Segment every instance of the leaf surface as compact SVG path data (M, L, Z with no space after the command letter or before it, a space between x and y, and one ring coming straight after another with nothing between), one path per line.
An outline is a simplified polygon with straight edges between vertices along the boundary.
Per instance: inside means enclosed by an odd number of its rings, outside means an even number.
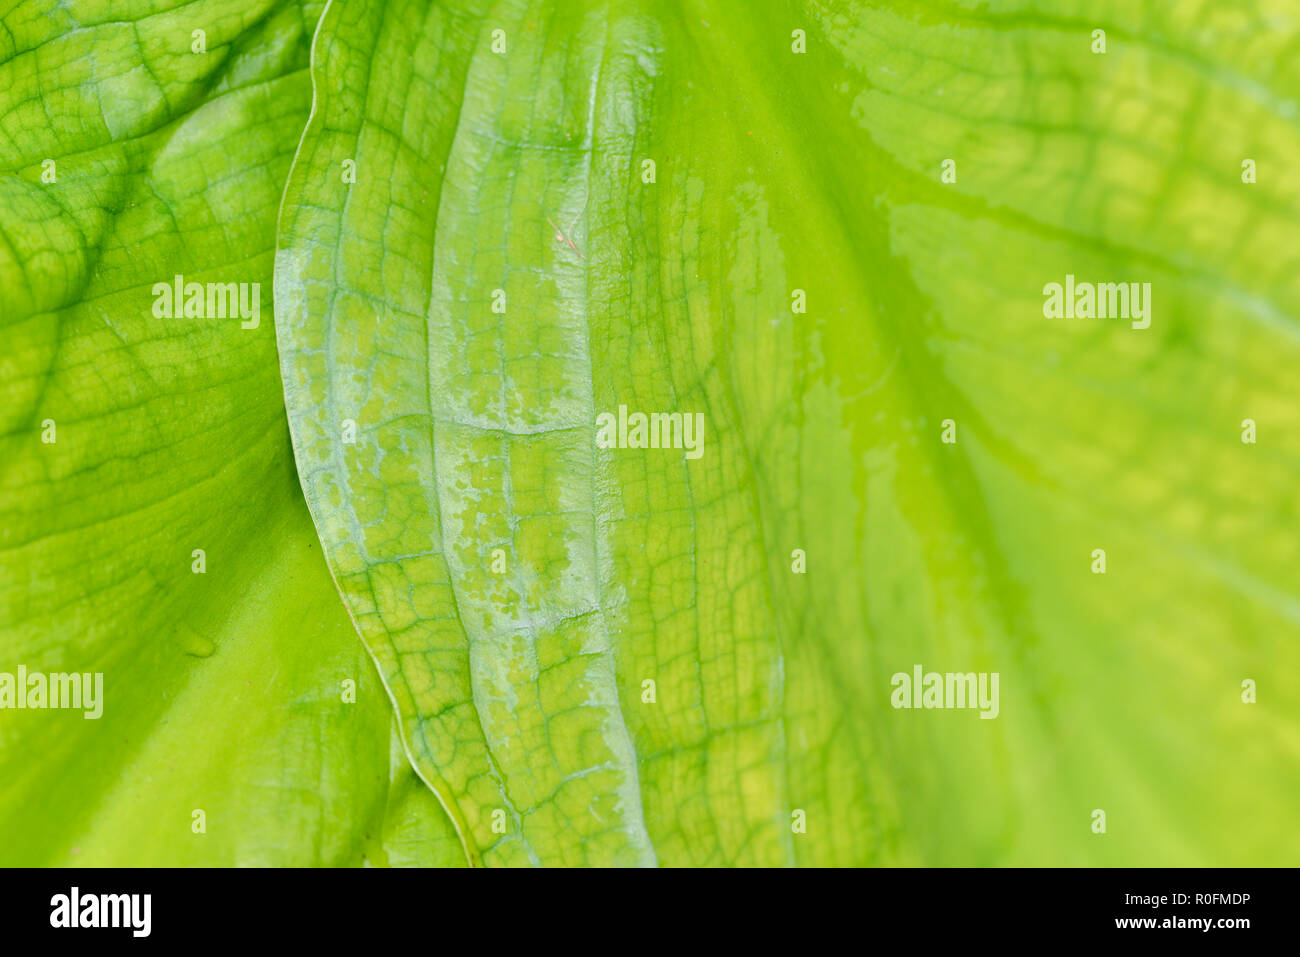
M392 749L392 711L333 588L293 471L270 319L274 230L282 186L311 104L308 47L319 4L201 2L193 3L18 2L0 16L0 596L0 671L103 673L102 717L87 720L81 710L0 710L0 863L11 865L361 864L465 861L445 814ZM154 284L186 281L259 284L262 321L155 312ZM343 682L355 683L355 705L344 701ZM205 52L195 52L195 30L203 30Z
M305 493L348 608L380 668L416 767L448 808L473 860L493 864L1210 864L1295 862L1297 837L1275 827L1295 811L1299 658L1294 520L1300 422L1292 367L1297 360L1297 140L1295 3L894 2L462 3L356 0L327 9L313 61L316 105L286 189L276 260L276 318L292 434ZM1153 284L1151 328L1115 319L1046 319L1043 287L1066 277ZM925 670L1000 674L1000 714L891 708L891 676ZM704 414L702 451L598 447L597 416L629 411ZM1240 441L1244 418L1259 422L1259 445ZM1241 703L1245 678L1259 680L1259 703ZM1093 810L1108 812L1108 834L1092 833ZM1243 159L1258 162L1258 183L1242 182ZM1097 548L1109 554L1106 575L1091 572Z

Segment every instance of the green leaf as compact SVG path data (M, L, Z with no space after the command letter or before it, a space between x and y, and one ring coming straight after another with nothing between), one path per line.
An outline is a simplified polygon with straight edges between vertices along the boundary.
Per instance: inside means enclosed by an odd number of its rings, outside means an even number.
M1300 421L1290 370L1297 357L1296 219L1296 5L1030 2L497 4L356 0L326 10L312 63L317 102L285 191L276 262L276 319L294 447L307 498L343 597L395 701L405 743L477 862L599 864L1253 864L1294 862L1300 838L1279 829L1300 786L1300 635L1293 535ZM1000 675L999 715L891 707L892 675L925 670ZM1086 281L1152 283L1153 321L1045 318L1044 287L1070 274ZM597 447L597 415L630 411L704 414L702 451ZM1258 422L1258 445L1241 441L1245 418ZM1242 680L1258 681L1258 703L1242 702ZM1094 548L1107 551L1108 571L1093 575ZM1257 161L1258 182L1242 182L1244 159Z
M270 318L274 229L281 189L311 101L307 48L320 6L263 2L19 4L0 18L0 448L0 671L103 673L102 716L88 719L81 710L0 710L0 863L11 865L343 864L464 862L464 855L444 813L393 746L391 708L337 598L293 473ZM261 284L264 321L156 314L153 286L179 274L192 281ZM205 30L205 52L195 52L194 30ZM344 681L355 684L355 704L345 701Z

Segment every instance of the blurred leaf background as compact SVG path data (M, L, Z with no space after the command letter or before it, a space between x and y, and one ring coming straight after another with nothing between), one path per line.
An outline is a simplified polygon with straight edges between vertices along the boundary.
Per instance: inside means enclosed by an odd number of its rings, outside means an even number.
M1140 2L464 2L337 0L330 4L33 2L0 8L0 670L104 671L105 713L0 711L0 864L1296 864L1300 769L1296 497L1300 418L1296 390L1298 150L1296 0ZM927 670L999 672L1001 715L892 709L889 677L920 662ZM618 408L705 413L704 455L595 448L593 417ZM153 317L150 288L178 273L196 281L261 282L263 322ZM1043 289L1065 278L1153 284L1153 324L1043 317ZM1242 679L1258 681L1258 703L1241 702Z

